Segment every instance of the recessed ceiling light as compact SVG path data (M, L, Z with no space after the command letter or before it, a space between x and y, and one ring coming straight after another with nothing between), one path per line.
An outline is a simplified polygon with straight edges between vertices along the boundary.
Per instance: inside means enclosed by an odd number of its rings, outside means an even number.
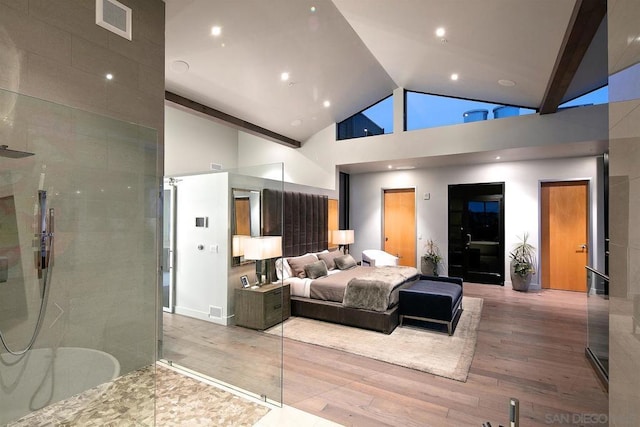
M388 165L387 167L388 169L392 169L392 165Z
M506 79L500 79L499 81L498 79L498 84L500 84L502 86L508 87L512 87L516 85L516 84L514 81Z
M113 78L113 74L109 73L105 75L105 78L108 80L112 80Z
M178 73L184 73L188 71L190 67L188 63L185 61L180 60L176 60L172 62L170 67L173 72Z
M287 81L289 78L290 77L288 72L282 72L280 77L282 81Z
M435 32L436 36L441 37L443 37L446 33L445 28L441 27L438 27Z
M211 35L216 37L220 35L221 33L221 27L219 26L213 26L211 29Z
M326 108L330 107L331 104L329 100L325 100L323 103L323 106Z
M496 160L500 160L502 158L500 156L496 156L495 158Z
M317 9L316 8L315 6L311 6L310 8L310 12L315 13Z
M452 79L450 80L457 81L459 79L459 75L457 73L453 73L454 74L451 74L450 78Z

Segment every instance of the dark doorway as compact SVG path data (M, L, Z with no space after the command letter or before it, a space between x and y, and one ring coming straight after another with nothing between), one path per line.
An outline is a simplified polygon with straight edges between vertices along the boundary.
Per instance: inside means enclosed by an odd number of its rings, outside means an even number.
M489 183L487 184L462 184L449 186L449 212L448 271L450 276L462 277L466 281L481 283L504 285L504 183Z

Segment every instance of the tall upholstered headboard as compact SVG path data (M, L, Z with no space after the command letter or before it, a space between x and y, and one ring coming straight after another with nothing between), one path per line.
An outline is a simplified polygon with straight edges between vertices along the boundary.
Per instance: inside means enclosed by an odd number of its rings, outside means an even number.
M283 257L295 256L310 252L317 252L327 249L328 245L328 196L303 193L265 189L263 193L263 235L283 235Z

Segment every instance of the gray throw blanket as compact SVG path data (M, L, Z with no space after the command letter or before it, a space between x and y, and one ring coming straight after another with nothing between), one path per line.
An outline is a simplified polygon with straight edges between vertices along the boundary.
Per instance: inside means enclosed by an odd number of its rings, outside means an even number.
M374 268L364 276L351 279L348 283L345 292L343 303L344 306L377 311L386 311L389 305L391 292L408 279L418 275L417 269L413 267L396 267L387 266Z

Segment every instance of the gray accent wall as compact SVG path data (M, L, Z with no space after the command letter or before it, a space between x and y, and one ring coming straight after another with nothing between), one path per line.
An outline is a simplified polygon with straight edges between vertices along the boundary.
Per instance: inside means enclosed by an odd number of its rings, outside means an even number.
M3 71L0 75L0 88L153 128L160 131L164 125L164 2L160 0L121 0L123 4L133 9L133 40L129 41L95 24L95 2L91 0L0 0L0 61ZM105 79L106 72L115 76L111 82Z
M73 346L95 348L112 354L120 361L122 374L154 362L156 356L157 300L161 234L159 200L163 165L164 103L164 2L160 0L119 0L133 10L133 39L129 41L95 24L95 0L0 0L0 119L1 143L35 152L32 166L24 162L2 163L1 172L12 179L3 181L2 191L15 196L19 208L25 212L21 234L27 243L23 247L28 294L35 294L36 285L31 254L33 199L37 193L39 172L45 173L44 186L49 192L50 206L56 209L56 258L47 313L36 347ZM31 327L26 322L11 331L17 346ZM30 310L37 309L39 303L29 302ZM112 80L106 80L106 73L114 74Z
M635 0L610 0L608 4L610 99L609 110L610 164L610 264L609 371L610 380L609 391L609 426L640 426L640 218L640 84L640 42L637 38L640 19L640 4ZM626 79L610 78L616 72L626 69Z

